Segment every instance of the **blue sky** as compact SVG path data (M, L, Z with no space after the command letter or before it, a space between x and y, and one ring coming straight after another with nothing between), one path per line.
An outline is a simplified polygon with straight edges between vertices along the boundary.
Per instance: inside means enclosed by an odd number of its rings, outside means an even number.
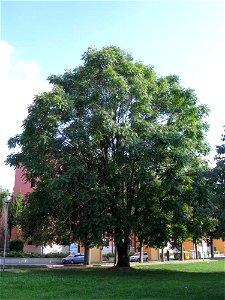
M224 109L224 85L223 81L225 68L224 55L225 51L224 16L224 1L104 1L1 1L1 62L0 74L3 84L0 90L2 113L0 126L6 130L1 131L0 142L1 151L0 158L0 185L11 190L14 179L14 171L3 163L9 151L6 144L8 138L20 132L22 121L26 116L28 104L32 102L33 95L48 89L46 78L51 74L63 73L64 69L72 69L81 64L81 57L90 45L99 48L109 45L115 45L133 54L134 58L148 64L153 65L158 75L175 74L179 76L183 85L195 89L201 103L205 103L211 107L211 114L208 120L211 125L208 140L213 148L220 143L220 138L225 124Z

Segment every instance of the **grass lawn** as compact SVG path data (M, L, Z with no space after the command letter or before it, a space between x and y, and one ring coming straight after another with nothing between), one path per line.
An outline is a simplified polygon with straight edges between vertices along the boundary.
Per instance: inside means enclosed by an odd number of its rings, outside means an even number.
M200 300L204 299L221 300L225 300L225 275L224 271L225 263L224 259L217 261L210 261L190 263L170 264L152 264L139 266L135 266L131 268L108 268L104 267L86 268L73 267L69 266L65 269L21 270L9 270L4 272L0 272L0 300L13 299L17 300L30 299L28 300L41 299L47 300L50 299L107 299L124 299L177 299L181 300L190 299L196 299Z

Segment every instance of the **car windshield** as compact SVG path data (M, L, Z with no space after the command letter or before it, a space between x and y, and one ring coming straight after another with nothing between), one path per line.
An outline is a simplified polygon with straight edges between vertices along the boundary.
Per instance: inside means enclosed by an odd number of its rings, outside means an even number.
M139 256L139 253L136 253L132 256Z

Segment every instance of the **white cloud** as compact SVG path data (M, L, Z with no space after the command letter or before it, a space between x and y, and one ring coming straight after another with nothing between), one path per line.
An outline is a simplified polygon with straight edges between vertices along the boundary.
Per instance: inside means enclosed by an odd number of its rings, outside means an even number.
M14 170L8 166L5 166L4 161L9 153L9 150L7 144L8 139L16 134L21 132L22 121L26 118L28 105L32 103L34 95L41 92L49 90L50 88L47 81L43 81L40 76L41 74L41 68L38 64L31 62L27 62L17 59L16 58L16 49L15 49L5 41L0 41L0 53L1 57L0 66L0 79L1 83L0 92L1 105L0 124L1 128L0 135L0 150L1 148L0 157L0 185L4 188L12 190L14 182Z
M41 71L41 67L38 65L34 63L26 63L20 60L18 60L13 67L13 71L14 77L19 78L25 80L25 79L30 81L31 80L35 79L39 74Z
M0 54L1 58L0 63L0 77L1 79L5 77L9 73L11 61L11 58L15 51L15 49L6 42L2 41L0 41Z

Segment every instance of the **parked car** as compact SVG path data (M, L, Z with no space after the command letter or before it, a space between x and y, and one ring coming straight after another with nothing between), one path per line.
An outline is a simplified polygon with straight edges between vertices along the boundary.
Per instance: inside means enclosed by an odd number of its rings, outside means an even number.
M134 254L135 255L130 256L130 262L139 262L140 260L140 253L138 252ZM143 252L143 261L147 261L146 262L148 261L148 256L147 252Z
M65 264L75 264L84 263L84 253L78 253L76 254L70 254L66 257L62 259L62 263Z

